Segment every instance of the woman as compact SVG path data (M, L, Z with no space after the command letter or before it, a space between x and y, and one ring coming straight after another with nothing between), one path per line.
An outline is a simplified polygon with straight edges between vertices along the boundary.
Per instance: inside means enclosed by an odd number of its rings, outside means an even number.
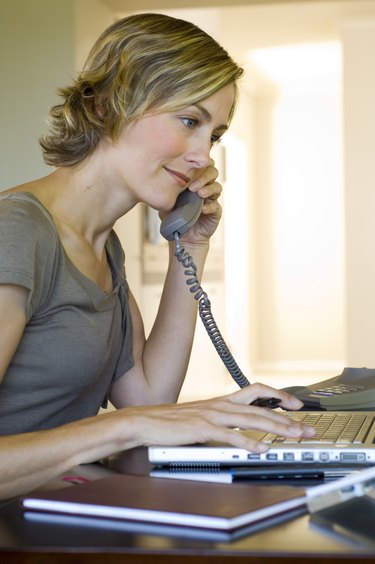
M125 277L123 252L113 229L116 220L142 201L160 212L161 217L172 208L179 193L187 188L205 199L199 222L183 237L184 248L193 256L201 276L211 237L220 219L221 209L218 200L221 190L209 151L229 126L237 96L237 83L243 72L211 37L190 23L162 15L141 14L117 21L102 34L92 49L84 69L73 85L61 90L62 102L51 110L51 131L41 141L45 162L56 167L50 175L3 192L0 199L0 313L3 328L0 343L0 452L0 496L4 498L28 491L77 464L91 462L121 450L154 443L179 444L217 440L258 452L267 450L266 445L240 436L234 427L260 429L288 436L309 436L312 431L273 411L249 405L259 396L280 398L282 407L298 410L301 402L285 393L257 384L222 398L187 404L176 404L189 361L196 317L196 305L186 290L183 270L173 256L173 247L157 318L146 341L140 314ZM109 399L118 410L97 416L99 408Z

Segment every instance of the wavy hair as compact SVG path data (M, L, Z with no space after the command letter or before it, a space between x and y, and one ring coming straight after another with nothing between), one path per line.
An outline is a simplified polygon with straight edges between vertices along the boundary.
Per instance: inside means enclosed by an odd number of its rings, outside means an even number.
M192 105L210 96L228 84L233 83L237 91L237 82L244 71L213 38L192 23L165 15L150 13L143 13L120 19L106 29L93 46L83 69L72 85L58 90L63 102L52 107L49 114L50 130L40 141L45 162L54 166L70 166L78 163L91 154L101 137L108 136L115 142L123 127L150 111L171 111Z

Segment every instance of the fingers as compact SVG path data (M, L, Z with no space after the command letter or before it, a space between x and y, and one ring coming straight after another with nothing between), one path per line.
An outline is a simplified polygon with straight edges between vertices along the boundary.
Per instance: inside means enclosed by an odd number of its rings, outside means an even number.
M135 440L137 445L163 444L176 445L198 443L205 443L209 441L215 441L230 445L239 447L255 452L265 452L269 447L260 440L261 435L268 433L289 438L301 438L313 436L314 432L311 428L294 421L286 415L270 410L233 401L233 396L183 404L127 408L122 412L136 419L136 424L130 427L137 430L138 439ZM259 439L256 434L239 433L236 429L260 431Z
M245 401L251 404L256 398L273 398L271 397L279 398L281 401L279 405L285 409L294 410L300 409L303 405L301 401L292 395L282 390L278 390L260 383L255 383L232 394L233 401L241 403Z
M235 427L243 429L252 429L267 432L286 437L302 437L306 438L314 435L313 429L294 420L289 416L281 412L277 412L272 410L249 405L233 404L234 403L224 399L207 407L206 412L206 417L210 422L227 427Z
M199 196L205 199L209 198L213 200L217 200L221 194L222 188L220 183L216 181L218 177L219 172L214 165L214 162L211 158L210 164L207 168L203 170L199 176L189 185L189 189L194 192L198 192Z
M222 208L220 204L215 200L211 200L211 198L204 200L204 205L203 203L202 211L203 215L212 216L216 221L220 220L220 219L222 215Z
M281 405L286 408L291 409L297 409L302 406L301 402L289 394L280 390L276 390L270 387L258 383L247 387L232 394L218 399L220 403L217 407L220 414L218 424L222 424L228 427L235 426L244 429L253 429L292 438L308 438L314 436L315 432L312 427L302 424L284 413L261 407L253 406L250 404L258 397L276 397L281 399ZM234 415L236 423L225 418L224 414L229 410Z
M304 425L282 412L249 405L246 403L233 402L233 398L237 393L230 396L204 401L204 408L201 403L186 405L187 412L191 411L195 413L194 417L198 417L201 422L205 421L220 427L232 428L251 429L259 431L267 432L286 437L299 437L307 438L314 435L314 430L309 426Z

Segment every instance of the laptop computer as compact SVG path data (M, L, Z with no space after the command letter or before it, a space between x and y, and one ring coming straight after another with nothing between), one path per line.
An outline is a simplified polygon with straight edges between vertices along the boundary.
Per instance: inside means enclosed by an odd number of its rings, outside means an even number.
M238 431L268 443L270 448L266 453L253 453L243 449L213 442L209 443L184 446L171 446L155 445L148 448L149 461L156 466L181 467L209 467L214 468L242 466L289 465L299 464L304 465L313 464L336 465L366 466L375 464L375 416L374 412L297 411L299 412L284 412L289 417L315 427L316 435L310 439L287 439L268 433L257 431Z

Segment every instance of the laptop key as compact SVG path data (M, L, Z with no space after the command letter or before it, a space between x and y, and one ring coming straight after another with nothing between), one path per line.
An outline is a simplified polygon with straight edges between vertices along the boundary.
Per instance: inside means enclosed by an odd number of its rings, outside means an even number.
M363 443L372 425L373 421L372 417L367 417L361 428L358 433L357 436L353 442L353 444L359 444Z
M310 438L303 439L302 438L301 443L308 444L334 444L336 441L332 439L324 439L320 438L317 439L314 437Z

